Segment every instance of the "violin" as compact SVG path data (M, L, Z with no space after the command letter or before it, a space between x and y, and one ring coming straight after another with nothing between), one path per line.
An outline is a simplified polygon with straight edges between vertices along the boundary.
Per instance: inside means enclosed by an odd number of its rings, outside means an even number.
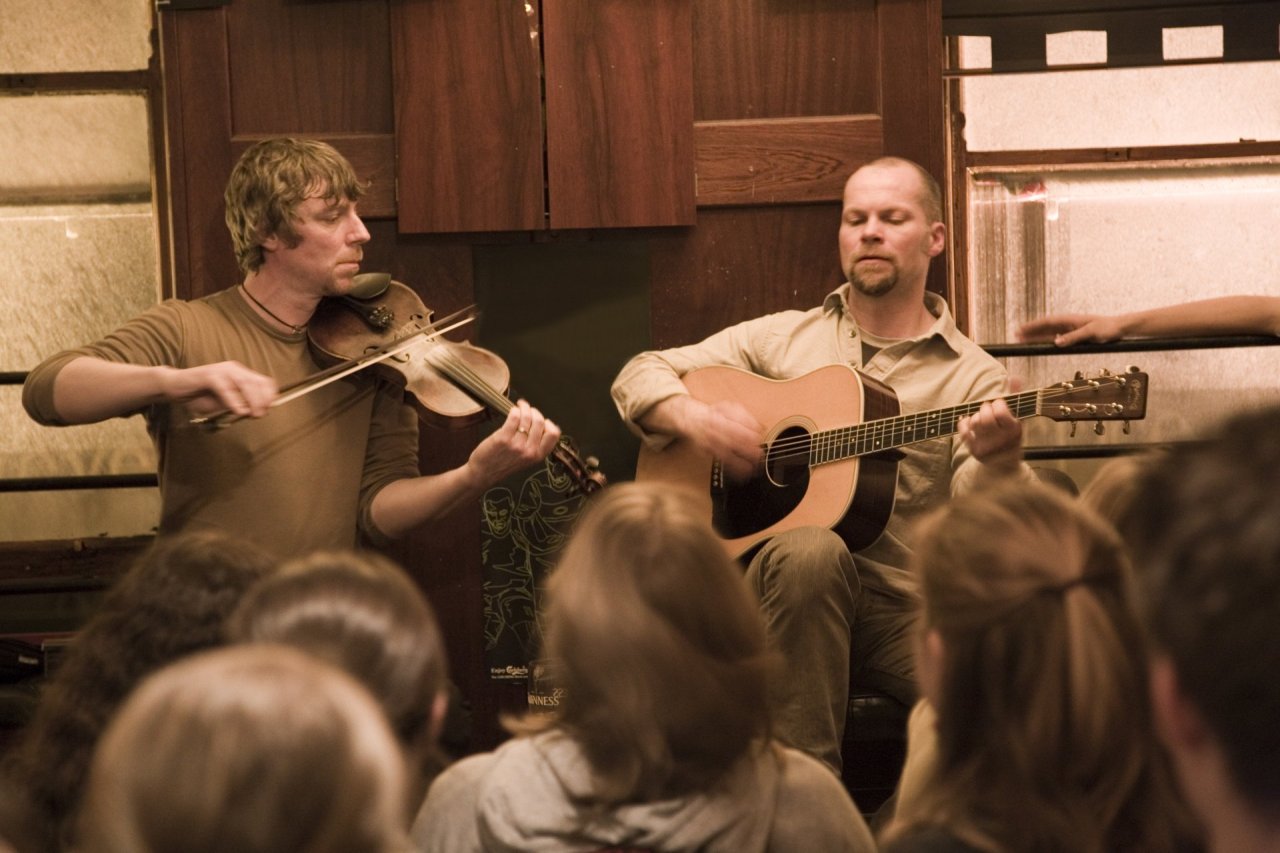
M504 361L494 353L467 343L453 342L440 337L457 315L432 324L433 313L411 288L382 274L367 274L353 295L323 299L308 324L308 340L321 361L340 362L336 367L359 364L365 360L405 388L406 398L426 423L456 427L478 422L492 411L505 416L515 405L508 396L510 373ZM591 494L608 484L595 457L582 458L570 439L564 435L550 453L553 462L583 494ZM474 315L464 310L464 323Z

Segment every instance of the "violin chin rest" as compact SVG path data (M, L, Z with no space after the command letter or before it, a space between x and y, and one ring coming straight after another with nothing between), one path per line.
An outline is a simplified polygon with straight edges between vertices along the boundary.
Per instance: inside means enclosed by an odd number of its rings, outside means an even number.
M347 295L354 298L364 300L375 298L383 294L388 288L392 280L391 274L379 272L359 273L353 279L353 286Z

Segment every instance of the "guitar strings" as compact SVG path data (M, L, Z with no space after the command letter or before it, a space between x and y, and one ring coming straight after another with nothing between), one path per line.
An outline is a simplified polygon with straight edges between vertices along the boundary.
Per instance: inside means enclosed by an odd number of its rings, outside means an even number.
M953 427L958 415L962 417L977 411L985 401L975 401L948 408L881 419L859 424L825 430L773 443L770 447L784 449L797 448L799 452L791 455L807 454L815 441L843 432L847 432L852 436L863 432L863 440L869 436L882 436L911 431L922 422L927 423L931 418L941 424L951 417ZM1062 389L1051 385L1049 388L1012 395L1002 398L1016 410L1028 403L1034 402L1036 398L1049 399L1074 393L1074 389ZM952 428L946 432L924 437L915 441L929 440L952 434L956 431ZM780 455L776 452L769 454L773 457ZM1022 417L1028 417L1036 413L1032 412ZM902 442L907 444L916 442Z
M952 435L959 418L977 412L986 401L974 401L957 406L924 412L895 416L847 426L834 428L762 445L770 459L784 459L810 455L815 443L834 444L857 444L870 438L912 432L920 423L935 420L940 424L951 418L951 429L910 441L895 442L889 447L897 447ZM1050 386L1045 388L1002 397L1015 412L1027 403L1044 402L1077 394L1083 389ZM849 456L864 455L886 448L869 448ZM849 437L842 439L831 439L832 435L848 431ZM1017 417L1023 419L1037 414L1033 411ZM860 439L853 436L863 433Z

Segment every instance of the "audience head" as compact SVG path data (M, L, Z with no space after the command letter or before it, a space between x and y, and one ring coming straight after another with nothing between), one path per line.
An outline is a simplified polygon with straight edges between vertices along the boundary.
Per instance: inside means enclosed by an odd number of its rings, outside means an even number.
M24 826L16 831L29 841L23 851L58 850L66 847L94 746L104 727L129 692L147 674L184 656L222 643L224 622L247 588L268 574L273 565L269 557L250 544L216 532L177 534L159 539L106 594L98 610L78 633L44 691L34 717L6 765L6 783L21 806L11 806L11 812L20 814Z
M1161 734L1172 755L1187 796L1213 836L1221 837L1237 803L1268 829L1271 839L1280 834L1280 730L1276 725L1276 709L1280 707L1280 633L1276 629L1280 609L1280 409L1272 408L1231 418L1204 444L1177 447L1143 479L1143 498L1135 512L1131 539L1143 582L1143 611L1152 646L1152 693Z
M1153 850L1169 816L1155 814L1151 801L1171 794L1150 736L1142 636L1132 605L1130 570L1122 543L1109 525L1061 491L1030 482L1012 482L957 499L922 524L914 558L924 600L919 668L922 690L937 708L938 759L928 795L922 797L917 817L958 824L983 844L1041 850L1038 840L1074 838L1079 850L1101 850L1135 845Z
M1112 458L1099 467L1080 493L1080 499L1100 516L1109 521L1126 540L1134 515L1140 508L1143 501L1143 474L1164 458L1161 451L1142 451Z
M581 744L595 773L601 800L650 799L687 792L711 784L768 731L766 655L763 624L738 566L726 555L721 542L704 519L693 494L666 485L630 483L613 486L592 501L568 543L549 583L546 646L566 693L552 721ZM524 728L538 727L539 717L529 717Z
M380 555L364 552L323 552L285 564L278 573L251 588L227 623L228 638L237 642L268 642L292 646L319 657L356 677L380 703L416 771L432 758L446 702L447 660L436 617L423 593L395 563Z
M299 240L293 224L296 207L308 198L357 201L364 189L349 162L329 144L315 139L274 138L261 141L246 149L234 167L225 191L225 217L239 265L245 273L257 271L264 261L263 240L277 235L289 246L296 246Z
M344 672L295 650L267 645L247 645L206 652L170 666L147 679L129 699L104 734L93 761L82 818L80 851L95 853L329 853L404 851L404 770L399 749L382 713L367 692Z

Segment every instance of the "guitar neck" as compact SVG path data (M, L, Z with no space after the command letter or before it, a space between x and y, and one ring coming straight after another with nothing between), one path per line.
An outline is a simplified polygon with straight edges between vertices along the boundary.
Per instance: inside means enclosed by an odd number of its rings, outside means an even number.
M951 407L870 421L855 425L817 432L812 435L812 444L810 448L810 464L814 465L877 453L920 442L954 435L962 418L975 414L987 400L971 402ZM1016 419L1025 419L1039 414L1039 390L1002 397Z

